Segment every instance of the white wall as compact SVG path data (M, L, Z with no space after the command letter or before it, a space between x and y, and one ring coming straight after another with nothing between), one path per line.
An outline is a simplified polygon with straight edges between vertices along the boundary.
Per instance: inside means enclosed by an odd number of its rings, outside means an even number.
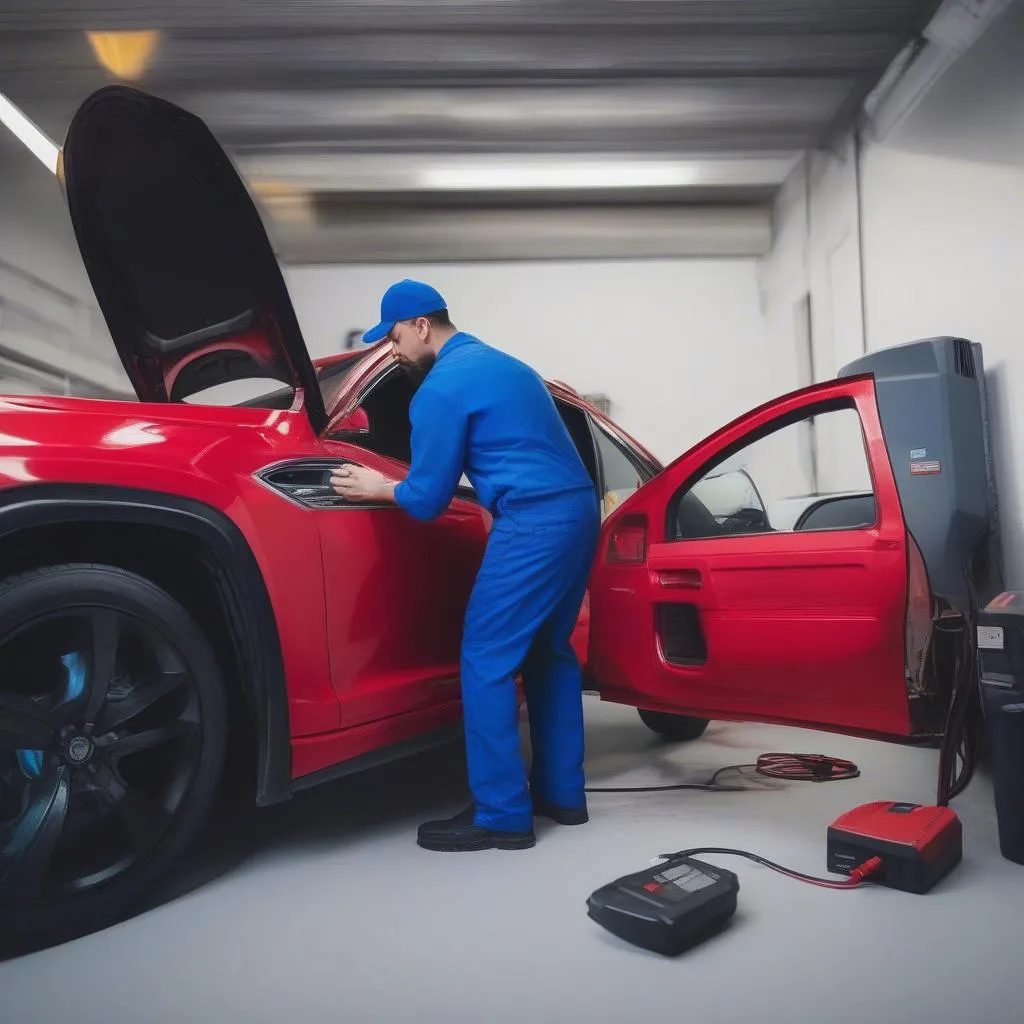
M78 251L66 205L56 178L21 144L4 127L0 127L0 257L35 276L49 281L75 297L94 303L92 291Z
M809 191L795 174L776 210L776 244L760 268L770 343L784 351L797 345L790 309L801 288L810 293L815 336L815 377L825 379L856 354L864 300L863 340L869 351L935 335L961 335L983 344L991 403L1008 585L1024 587L1024 358L1022 300L1024 293L1024 39L1024 3L1017 3L946 73L899 128L884 140L874 140L867 125L860 160L859 208L856 151L850 139L833 154L816 154L813 163L826 171L812 176ZM854 256L860 226L863 264Z
M983 344L991 406L1008 585L1024 586L1024 95L1024 4L1018 4L999 20L971 52L949 71L900 131L882 145L867 146L863 165L866 310L871 348L884 347L909 338L949 334L966 337Z
M52 382L31 372L35 385L20 377L11 379L0 364L0 392L12 393L39 390L85 394L98 393L95 389L130 392L130 385L115 352L79 253L65 202L55 177L8 133L0 127L0 254L0 347L12 360L29 359L55 367Z
M604 261L373 267L299 267L288 270L288 282L307 341L316 356L340 350L348 330L365 329L378 320L380 296L392 282L408 276L427 281L442 291L456 325L527 361L548 379L560 379L583 393L603 392L611 398L611 416L666 462L736 415L785 389L789 370L770 357L765 345L754 260Z
M771 254L758 264L767 342L777 360L786 367L792 388L832 378L841 367L865 352L860 280L861 243L857 201L856 150L852 140L845 140L833 153L811 152L787 181L775 206L776 237ZM862 481L862 461L846 450L851 436L841 417L821 417L815 422L817 456L815 470L804 474L812 488L823 493L859 488ZM789 486L796 487L800 481L794 478Z

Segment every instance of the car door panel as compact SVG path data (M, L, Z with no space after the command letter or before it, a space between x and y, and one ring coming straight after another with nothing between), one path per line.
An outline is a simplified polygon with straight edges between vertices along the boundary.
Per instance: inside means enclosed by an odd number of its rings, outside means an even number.
M804 390L747 414L687 453L624 503L606 522L591 587L590 672L607 698L700 716L788 722L901 736L910 732L906 679L907 542L902 512L880 426L871 379L853 378ZM677 524L682 497L720 460L802 417L839 408L856 409L876 498L876 519L867 526L826 530L745 532L688 538Z
M588 654L590 621L589 598L589 592L585 592L575 626L570 639L573 649L585 673L586 671Z
M340 701L342 726L385 718L457 699L462 622L487 535L480 510L468 503L458 502L432 522L421 522L397 509L353 510L323 519L319 525L323 553L332 679Z
M825 723L839 717L841 723L866 729L877 725L877 708L862 701L865 687L859 677L867 663L892 661L891 652L902 665L902 634L889 627L902 621L904 606L904 554L900 549L853 536L834 546L823 544L816 550L785 544L787 537L743 537L731 542L728 554L699 550L722 542L691 542L696 551L685 557L666 555L671 565L652 570L662 604L680 603L694 607L699 614L707 660L701 668L703 704L719 708ZM652 695L671 700L677 683L670 675L652 684ZM898 708L896 716L883 722L886 729L901 731L904 721ZM894 640L901 641L894 652L887 649ZM652 548L652 565L660 552ZM680 574L687 574L682 584L676 582ZM771 544L779 546L774 552L765 549Z
M585 414L590 439L589 454L594 463L591 471L594 475L602 520L606 519L615 507L634 493L655 474L654 469L645 464L645 460L652 457L633 448L618 432L610 422L604 422L587 410ZM572 636L572 644L586 676L590 676L589 659L591 619L589 586ZM577 440L578 448L583 444L583 440Z
M320 544L327 623L326 633L332 684L340 704L340 725L345 728L457 701L462 621L486 542L487 524L484 511L473 502L457 497L446 511L430 522L420 522L392 504L352 504L332 492L328 485L331 467L353 461L385 473L397 470L388 460L348 444L322 442L315 457L288 462L267 471L267 483L308 507Z

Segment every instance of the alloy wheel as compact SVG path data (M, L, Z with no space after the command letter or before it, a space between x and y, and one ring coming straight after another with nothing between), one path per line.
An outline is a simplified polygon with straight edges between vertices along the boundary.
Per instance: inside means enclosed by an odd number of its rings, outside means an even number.
M119 879L153 854L169 830L197 775L202 753L201 705L195 682L178 650L156 626L128 613L104 607L73 607L42 615L0 639L0 913L26 913L40 904L82 896Z

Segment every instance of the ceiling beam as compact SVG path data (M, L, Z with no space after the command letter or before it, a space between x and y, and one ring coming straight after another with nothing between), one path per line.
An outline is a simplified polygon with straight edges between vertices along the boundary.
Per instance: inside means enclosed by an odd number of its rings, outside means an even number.
M760 257L771 247L771 212L767 206L745 207L659 207L561 210L555 217L547 210L404 211L387 217L347 210L335 219L319 219L313 224L270 220L268 227L280 259L287 264L434 263L480 261Z
M442 4L410 0L307 0L287 5L274 0L178 0L172 5L163 0L108 0L101 6L85 0L6 0L0 11L0 28L7 31L36 30L43 24L51 31L98 30L139 30L188 31L205 35L218 30L233 35L300 29L304 31L385 29L399 24L412 29L486 27L497 29L528 25L538 29L586 24L618 29L632 27L736 30L821 32L899 31L917 5L916 0L831 0L821 3L780 0L590 0L450 0Z
M259 85L265 89L337 88L372 84L403 88L477 82L524 83L647 80L668 77L847 77L886 67L899 49L905 36L891 32L795 34L776 35L733 29L713 32L656 31L631 25L613 33L595 29L584 22L569 32L539 32L533 26L500 32L413 30L403 27L390 30L257 38L165 37L156 50L142 83L155 90L216 89ZM8 89L26 75L42 90L65 90L102 72L84 35L61 40L44 35L22 39L14 32L0 37L0 62Z

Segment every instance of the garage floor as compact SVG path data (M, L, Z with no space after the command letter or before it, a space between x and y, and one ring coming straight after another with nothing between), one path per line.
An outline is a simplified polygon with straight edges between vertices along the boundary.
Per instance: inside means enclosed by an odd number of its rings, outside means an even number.
M806 886L737 858L712 858L741 876L740 908L731 928L681 960L666 960L621 944L586 918L584 898L601 883L645 866L656 854L688 845L743 847L804 871L824 873L825 827L837 814L871 799L932 801L937 753L791 730L713 724L702 741L665 747L642 726L632 710L587 702L590 784L635 785L704 780L717 767L748 761L767 750L819 752L852 758L863 769L861 779L824 785L751 781L748 793L592 794L592 823L577 829L541 824L537 848L530 851L447 855L421 852L413 841L419 821L460 807L460 752L440 751L306 793L287 805L260 812L250 833L219 842L203 857L200 886L118 927L71 944L0 964L0 1020L28 1024L279 1022L502 1022L778 1021L797 1022L1004 1022L1021 1018L1020 961L1024 944L1024 870L998 857L990 780L982 773L955 804L966 829L965 861L941 887L922 897L882 889L840 893Z

